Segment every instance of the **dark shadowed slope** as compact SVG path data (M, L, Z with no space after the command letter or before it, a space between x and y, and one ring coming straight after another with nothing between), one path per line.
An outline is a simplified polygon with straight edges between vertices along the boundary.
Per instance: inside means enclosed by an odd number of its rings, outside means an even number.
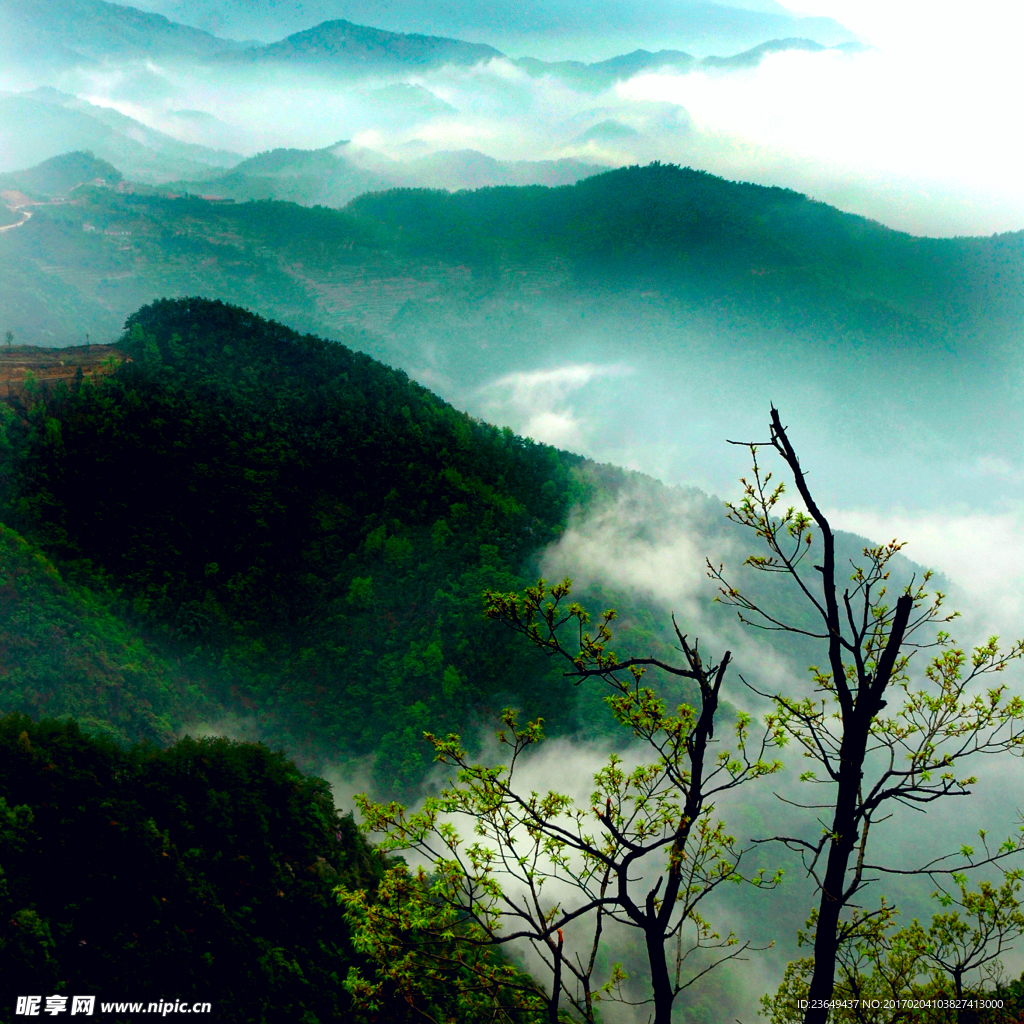
M28 64L40 60L54 67L93 63L107 57L140 59L176 57L192 59L237 48L240 44L169 20L165 16L99 0L63 0L59 5L42 0L0 0L5 29L0 38L0 55L13 62Z

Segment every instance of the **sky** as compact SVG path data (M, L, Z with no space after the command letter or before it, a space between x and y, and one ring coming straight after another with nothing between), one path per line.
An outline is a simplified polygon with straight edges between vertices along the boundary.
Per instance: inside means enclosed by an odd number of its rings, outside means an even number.
M951 0L935 0L929 3L918 0L798 0L782 4L794 13L831 17L878 46L921 41L963 50L967 42L999 45L999 40L1004 38L1008 50L1012 45L1014 25L1018 30L1024 22L1024 13L1018 5L1002 0L977 0L969 5ZM981 66L986 62L980 53L975 59Z
M647 75L625 84L620 92L633 98L683 103L699 130L708 136L707 152L716 172L794 186L850 212L858 212L919 235L986 234L1024 228L1024 180L1019 172L1024 152L1018 112L1024 74L1015 49L1024 29L1024 7L991 1L974 5L838 0L797 0L793 12L833 17L861 36L873 49L859 55L784 53L770 58L750 74L716 78L703 75Z

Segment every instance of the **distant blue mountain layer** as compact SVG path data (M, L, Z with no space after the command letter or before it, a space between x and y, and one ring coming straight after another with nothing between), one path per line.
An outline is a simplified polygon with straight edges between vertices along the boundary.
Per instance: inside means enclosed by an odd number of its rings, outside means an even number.
M314 5L298 0L137 0L142 6L182 22L236 38L256 37L269 41L309 28L316 21L340 19L397 32L415 32L490 44L516 55L528 53L548 59L584 58L591 61L605 59L624 49L692 48L704 54L723 49L746 49L773 38L805 37L829 46L855 39L851 32L831 18L797 17L769 0L745 0L735 5L688 0L611 0L583 5L572 0L523 0L512 5L504 0L458 0L440 5L432 0L322 0Z

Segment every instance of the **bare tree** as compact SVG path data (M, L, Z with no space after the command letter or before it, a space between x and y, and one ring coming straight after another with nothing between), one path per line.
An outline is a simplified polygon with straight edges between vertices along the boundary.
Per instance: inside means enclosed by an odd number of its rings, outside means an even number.
M539 720L520 727L514 712L506 710L500 739L509 753L506 767L473 765L457 737L430 737L439 760L457 770L457 780L415 814L359 798L369 829L382 834L384 850L413 852L430 870L420 876L420 918L448 937L475 944L531 943L552 974L547 1019L556 1024L561 997L587 1022L594 1022L596 1000L627 997L618 965L604 986L592 979L603 929L610 921L641 931L650 972L651 996L638 1002L654 1004L654 1024L669 1024L675 997L710 970L751 950L750 943L716 933L704 909L709 897L725 882L745 880L768 888L776 882L759 871L745 877L740 869L745 853L715 814L715 801L723 794L782 767L764 757L766 737L748 752L749 717L737 715L731 751L714 741L714 726L730 655L709 663L677 628L676 635L686 664L675 667L650 658L620 660L608 649L614 612L605 613L592 635L587 614L578 604L568 604L569 581L548 590L543 581L523 594L487 594L487 614L517 630L550 655L564 658L572 678L600 677L612 687L607 701L615 717L654 757L629 769L616 754L594 776L591 799L584 805L559 792L533 793L517 780L525 751L543 738ZM408 913L410 887L405 886L400 907L378 897L373 906L356 893L340 893L357 937L370 950L385 936L391 962L401 945L402 914ZM701 706L681 705L673 714L641 679L650 665L695 682ZM563 936L566 929L588 927L583 954L569 954ZM456 824L468 822L477 839L469 843Z
M795 583L809 618L785 618L746 595L709 562L709 573L720 585L719 600L737 608L741 622L770 631L783 631L821 642L828 668L811 667L815 696L759 692L775 705L768 721L780 746L792 741L814 766L800 778L823 791L820 797L796 805L812 812L817 826L812 834L773 837L799 853L819 892L813 923L813 968L806 996L805 1024L823 1024L827 1020L841 944L884 910L864 911L857 895L881 874L952 876L969 868L999 861L1023 848L1020 836L992 850L985 841L977 853L966 847L923 864L897 865L874 859L871 828L888 817L896 806L920 810L937 799L968 795L976 779L961 766L970 757L1020 750L1024 740L1024 703L1000 684L981 692L974 685L981 677L1000 672L1024 651L1022 640L1001 653L996 636L969 653L955 647L942 627L956 617L943 610L943 594L927 594L930 573L905 585L892 605L887 593L892 561L903 545L893 542L863 549L863 563L851 565L847 579L841 579L833 530L810 491L804 472L776 408L771 409L770 438L765 444L749 443L754 467L739 504L729 506L729 518L753 531L768 553L751 556L745 564ZM784 490L757 461L761 446L780 456L791 475L804 510L780 505ZM934 648L921 679L912 681L909 671L915 653ZM811 566L814 534L820 539L821 563Z

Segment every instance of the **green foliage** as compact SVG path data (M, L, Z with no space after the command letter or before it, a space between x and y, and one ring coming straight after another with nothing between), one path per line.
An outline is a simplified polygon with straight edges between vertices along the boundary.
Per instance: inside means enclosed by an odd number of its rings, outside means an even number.
M428 869L392 872L371 903L366 894L338 889L358 947L370 955L374 976L353 975L353 982L370 998L385 983L401 986L481 947L526 940L551 973L548 1014L554 1021L562 999L586 1021L595 1024L601 1000L624 1000L625 971L616 963L603 983L595 975L604 932L614 923L640 930L647 951L656 1023L669 1024L674 997L709 971L737 958L752 945L718 933L706 916L708 898L721 884L744 882L771 889L780 877L765 879L763 869L745 877L739 866L745 852L716 816L714 800L734 788L777 771L781 765L748 748L749 717L736 715L733 749L708 750L729 654L718 664L705 664L698 650L677 633L688 667L663 669L694 680L699 706L680 705L673 714L641 679L652 658L618 660L608 649L614 612L606 612L591 636L587 612L577 603L568 604L570 581L549 588L541 581L521 594L487 593L487 615L526 635L536 647L569 662L578 678L597 677L610 687L605 701L615 722L637 743L625 758L613 753L593 777L594 790L585 804L557 791L528 791L516 775L544 734L540 719L521 725L515 710L505 709L498 738L506 762L495 767L473 763L458 736L427 736L437 760L457 776L413 814L398 804L358 799L368 830L382 834L382 851L411 851ZM467 968L459 978L470 989L499 982ZM585 932L577 951L565 948L563 928Z
M211 698L186 680L178 668L129 626L94 592L63 577L50 560L37 548L0 523L0 714L15 711L37 717L73 716L85 729L102 732L123 742L144 740L169 742L175 729L212 711ZM0 405L0 426L7 408Z
M102 1000L176 998L213 1001L219 1018L237 1022L349 1019L350 1001L343 984L348 967L359 963L329 893L334 885L375 886L385 864L360 837L352 821L336 812L327 783L301 774L283 755L256 744L184 739L161 751L148 745L124 749L102 739L86 737L76 725L12 714L0 719L0 911L0 956L4 964L4 991L15 976L18 992L94 993ZM3 1000L0 1019L13 1020L13 1001Z
M928 947L933 967L951 971L959 994L964 971L988 962L983 954L993 934L1015 933L1024 918L1016 919L1016 873L1000 897L983 882L978 898L967 893L965 871L1001 863L1024 850L1024 827L993 850L981 829L982 851L967 845L914 866L896 868L877 855L871 827L891 816L893 804L922 808L944 797L969 795L977 777L967 773L966 759L988 754L1020 753L1024 740L1024 701L1003 685L980 686L985 676L998 674L1024 655L1024 639L1001 651L996 636L967 653L955 647L944 627L957 616L944 610L942 593L928 594L929 572L904 584L893 606L889 598L891 565L902 546L898 541L865 547L847 580L837 577L835 534L808 487L806 476L776 408L772 407L768 447L781 457L791 474L804 510L780 505L786 487L759 463L757 443L747 444L754 464L740 503L727 505L730 519L753 533L768 553L751 555L744 563L760 573L787 581L812 613L810 625L752 597L708 562L709 575L720 584L718 600L735 609L742 624L815 639L827 661L827 671L812 664L813 697L784 692L760 693L774 704L765 724L779 748L791 741L812 766L800 775L802 784L825 788L825 794L792 803L808 812L808 828L773 839L799 854L817 889L817 908L811 918L814 956L791 965L771 1011L776 1015L797 1013L802 990L804 1024L825 1024L837 984L836 969L853 979L861 972L848 966L851 949L878 968L893 910L883 897L879 911L864 911L860 893L882 874L952 878L960 887L963 908L982 922L982 931L973 933L953 917L937 916L926 940L899 933L897 948L901 979L908 949ZM911 673L911 660L925 650L937 650L916 680ZM821 540L821 564L809 557L815 532Z
M915 919L909 926L898 927L898 910L883 898L876 910L857 909L844 924L837 961L837 976L831 1020L845 1024L886 1024L912 1017L942 1024L965 1020L1006 1020L996 1003L1002 996L1000 957L1011 951L1015 940L1024 932L1024 915L1018 898L1024 873L1016 869L1003 872L1001 882L983 880L972 890L964 874L955 875L952 888L942 887L932 894L943 907L926 926ZM761 998L762 1011L772 1024L791 1024L804 1018L801 1001L807 999L814 958L803 958L790 963L777 993ZM799 939L801 945L812 945L818 916L814 911Z
M120 613L146 627L218 702L237 700L270 719L270 732L294 746L381 752L378 775L383 785L401 790L419 780L428 762L422 731L458 728L474 710L514 697L526 710L572 727L574 703L544 660L481 618L480 594L488 587L518 587L518 571L538 548L557 536L576 492L580 459L470 419L387 367L334 343L304 336L222 303L184 300L158 302L131 317L122 345L129 358L106 380L27 392L19 420L5 411L2 517L37 540L71 577L116 595Z
M353 999L358 1021L379 1021L388 998L404 1003L414 1018L472 1024L496 1021L540 1021L546 1017L546 998L535 982L484 941L484 933L455 908L445 903L452 875L440 870L431 878L421 869L413 872L403 865L390 866L375 891L339 886L335 893L351 928L354 948L366 958L366 967L350 969L345 984ZM444 1006L454 1004L457 1013L444 1018Z

